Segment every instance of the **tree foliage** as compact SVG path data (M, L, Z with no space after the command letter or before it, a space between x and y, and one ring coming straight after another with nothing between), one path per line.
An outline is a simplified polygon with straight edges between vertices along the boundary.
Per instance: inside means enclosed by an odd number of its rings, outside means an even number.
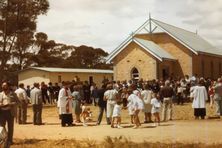
M52 67L75 68L97 68L104 69L111 68L111 65L107 65L105 62L105 57L109 54L102 49L98 48L89 47L84 45L78 47L71 45L67 45L48 39L47 33L40 32L36 33L37 21L38 16L41 15L46 14L49 8L49 4L48 0L1 0L0 3L0 81L6 78L13 79L16 81L18 71L31 66Z
M32 59L31 59L34 66L47 67L53 67L74 68L99 68L106 69L111 67L105 63L105 57L109 54L103 50L99 48L87 47L89 46L83 45L78 47L71 45L67 45L59 43L57 43L53 40L48 40L48 36L44 33L40 32L35 35L35 44L38 49L38 50L37 54L33 55Z
M83 46L76 47L74 51L72 52L70 57L68 58L67 59L65 65L69 66L70 67L87 68L103 68L101 65L101 64L105 64L105 60L104 58L109 54L103 50L99 48L87 47L89 46L81 45ZM109 68L107 67L103 67L105 68Z
M46 14L49 8L49 4L48 0L1 0L0 5L0 72L1 70L0 80L1 80L8 75L6 73L9 69L8 64L13 58L17 58L17 62L18 62L20 66L18 67L21 69L24 63L23 63L25 59L23 55L28 55L28 49L32 43L33 39L33 34L35 33L36 29L36 25L37 17L42 14Z

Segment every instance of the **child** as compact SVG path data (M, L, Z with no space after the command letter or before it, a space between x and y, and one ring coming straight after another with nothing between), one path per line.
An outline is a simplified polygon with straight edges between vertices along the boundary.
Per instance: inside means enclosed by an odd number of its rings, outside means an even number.
M139 118L139 112L144 109L144 105L142 100L138 95L139 93L137 91L137 90L133 92L133 96L134 94L133 99L133 103L132 107L133 105L134 118L134 122L135 126L133 128L135 129L139 127L140 125L141 127L141 124Z
M151 112L154 116L155 118L154 123L155 121L154 126L157 126L156 122L158 122L158 125L160 125L160 116L159 115L161 104L159 100L159 95L155 94L153 94L153 98L151 99L151 103L152 107Z
M83 120L83 126L87 126L87 124L86 123L92 120L92 111L91 113L90 108L83 105L82 107L82 111L81 115Z
M120 117L121 109L121 102L119 101L118 100L114 107L112 118L111 126L112 128L116 127L120 129L121 128L122 128L120 124L121 124L121 115ZM115 122L116 119L117 124L118 125L114 126Z

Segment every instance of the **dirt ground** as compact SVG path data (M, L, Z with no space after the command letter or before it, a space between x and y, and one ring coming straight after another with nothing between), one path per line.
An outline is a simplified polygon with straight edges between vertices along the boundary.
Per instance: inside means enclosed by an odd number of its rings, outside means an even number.
M94 122L89 123L89 127L83 127L80 123L73 127L61 127L60 122L58 118L58 114L56 106L45 107L43 111L43 121L46 125L39 126L35 126L31 123L32 121L32 111L30 107L28 110L28 120L29 124L21 125L15 124L14 138L19 139L44 139L51 140L70 139L83 140L85 139L98 141L99 142L103 140L107 137L124 137L134 142L142 142L147 141L152 142L173 143L177 142L188 143L194 143L215 144L222 143L222 123L221 119L193 120L193 111L190 104L187 104L183 106L174 106L174 120L169 122L161 123L161 126L155 127L152 123L148 124L144 124L138 129L132 129L129 123L130 120L128 116L127 109L122 111L122 122L123 129L113 129L105 123L104 118L101 125L95 126L98 109L97 107L91 106L91 108L94 114L93 118ZM213 115L213 109L207 108L208 116ZM143 122L143 114L141 112L140 118Z

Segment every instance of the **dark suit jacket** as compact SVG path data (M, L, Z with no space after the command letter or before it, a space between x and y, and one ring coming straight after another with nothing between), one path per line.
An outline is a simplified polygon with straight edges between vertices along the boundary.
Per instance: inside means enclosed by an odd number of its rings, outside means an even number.
M104 98L105 89L101 88L100 90L99 88L97 94L99 99L98 102L98 106L101 107L106 107L107 101L104 101L103 96Z

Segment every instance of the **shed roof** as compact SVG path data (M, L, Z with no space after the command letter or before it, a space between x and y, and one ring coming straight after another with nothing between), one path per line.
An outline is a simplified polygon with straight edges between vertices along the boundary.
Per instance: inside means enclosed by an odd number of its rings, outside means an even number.
M100 73L109 74L113 74L113 70L109 70L95 69L78 69L74 68L76 69L70 68L60 68L44 67L30 67L28 68L23 70L23 71L25 70L32 69L44 71L49 72L57 72L72 73Z

